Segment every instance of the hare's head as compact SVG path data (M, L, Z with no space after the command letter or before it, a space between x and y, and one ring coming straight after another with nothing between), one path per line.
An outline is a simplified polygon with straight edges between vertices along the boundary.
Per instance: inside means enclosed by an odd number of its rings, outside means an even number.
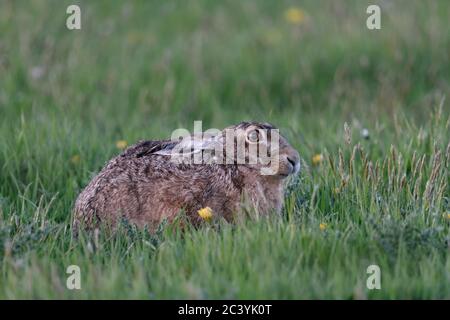
M226 159L229 159L229 150L233 147L232 153L234 162L239 165L243 165L251 169L257 170L263 175L272 176L280 178L284 178L299 171L300 167L300 158L298 153L287 141L284 137L280 135L279 130L271 124L255 122L243 122L236 125L226 128L222 132L222 139L225 139L225 148L227 156ZM229 136L234 136L233 143Z
M299 171L300 167L300 158L298 153L287 141L284 137L280 135L278 129L272 125L267 123L251 122L242 122L238 124L228 127L221 131L216 129L210 129L200 134L184 136L181 140L175 141L174 137L172 137L173 144L162 150L155 153L165 155L171 155L173 161L194 164L223 164L236 165L247 170L258 170L260 175L272 176L278 178L284 178Z

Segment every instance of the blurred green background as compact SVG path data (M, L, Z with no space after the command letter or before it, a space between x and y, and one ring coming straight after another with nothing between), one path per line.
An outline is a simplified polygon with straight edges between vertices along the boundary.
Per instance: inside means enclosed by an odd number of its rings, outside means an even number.
M406 174L410 172L414 152L428 156L427 163L438 148L444 151L449 141L448 122L430 122L435 109L448 116L448 95L450 87L450 1L440 1L230 1L22 1L2 0L0 4L0 232L2 267L0 297L74 297L64 290L56 295L54 277L64 278L64 266L76 257L93 278L101 278L98 270L105 272L102 284L85 290L80 297L188 297L213 297L276 298L329 297L334 298L365 297L347 273L365 272L358 264L370 258L368 239L376 227L364 225L362 212L379 212L372 205L350 197L333 202L327 192L332 190L330 167L314 169L313 156L319 154L337 156L338 148L344 148L343 128L346 121L353 131L353 143L361 143L374 162L389 156L391 144L404 156ZM203 286L190 278L191 272L183 273L174 262L171 287L159 286L146 278L146 272L167 268L169 257L187 244L168 237L165 243L174 243L174 252L165 255L159 251L143 259L149 263L141 266L139 258L148 251L145 246L132 254L126 249L133 239L111 244L109 251L94 258L71 239L69 224L74 199L89 180L120 149L141 139L166 139L174 129L181 127L193 130L193 120L203 120L203 128L220 128L245 120L260 120L276 124L305 160L304 190L297 190L299 199L311 199L317 190L325 190L318 202L289 212L300 217L298 238L301 248L320 260L306 264L279 256L266 271L255 255L263 247L276 246L292 221L272 231L270 223L224 240L223 246L202 247L204 257L217 251L224 259L239 242L257 238L267 229L275 233L248 246L247 264L229 262L218 279L206 276ZM413 272L414 283L408 288L394 281L382 297L449 297L449 277L447 250L440 247L448 234L448 222L427 221L422 224L412 219L409 224L421 232L435 228L440 248L432 260L424 253L418 261L424 261L428 282ZM322 220L335 225L335 230L360 240L340 246L336 257L332 255L337 238L326 236L317 227ZM416 257L389 258L384 246L376 254L390 261L392 280L414 264ZM297 294L292 274L272 276L287 261L289 267L306 269L303 281L312 281ZM66 29L66 7L77 3L81 9L82 30ZM260 275L235 281L237 288L226 292L226 279L235 279L233 271L251 265ZM406 193L395 204L399 221L404 221L404 211L423 210ZM381 8L381 30L367 30L368 4L378 4ZM112 274L122 286L140 278L145 285L126 295L107 281ZM193 243L226 237L228 233L211 234L208 230L192 231ZM440 217L448 211L448 187L434 209ZM345 265L330 272L332 259L353 261L357 270ZM48 271L35 283L25 277L41 268ZM401 233L390 232L395 247L403 242ZM358 132L367 128L371 139L365 141ZM442 166L442 179L448 183L448 171ZM322 279L328 286L318 288L316 279ZM387 219L384 210L379 219Z

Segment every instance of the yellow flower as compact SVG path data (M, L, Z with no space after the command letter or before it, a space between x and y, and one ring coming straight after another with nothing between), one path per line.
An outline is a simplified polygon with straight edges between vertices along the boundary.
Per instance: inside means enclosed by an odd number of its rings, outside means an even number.
M122 150L126 148L128 144L127 145L127 141L123 140L120 140L116 142L116 146L117 148Z
M447 219L450 220L450 213L447 213L446 216Z
M312 164L315 166L319 165L323 160L323 155L321 154L317 154L312 157Z
M81 159L80 155L76 154L77 155L73 155L70 160L72 164L73 164L75 165L79 163Z
M297 25L302 23L305 19L305 13L302 9L294 7L292 7L285 11L285 17L286 21L292 24L296 24Z
M198 214L203 220L208 221L212 218L213 214L213 212L211 208L210 207L206 207L199 210L198 209Z
M335 195L336 194L339 194L340 192L341 191L339 187L336 187L334 190Z
M319 227L321 231L323 231L327 228L327 224L325 223L320 223Z

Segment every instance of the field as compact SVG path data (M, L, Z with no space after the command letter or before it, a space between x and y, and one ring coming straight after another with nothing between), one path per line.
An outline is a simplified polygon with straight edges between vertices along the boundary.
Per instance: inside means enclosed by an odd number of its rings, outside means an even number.
M115 1L76 1L82 11L82 30L66 29L66 8L72 1L2 1L0 5L0 299L108 299L185 299L407 299L450 298L450 23L450 3L446 1L137 1L122 3ZM221 128L247 119L274 123L303 157L302 175L291 180L282 217L258 218L251 215L234 224L217 221L180 231L177 225L164 225L154 235L124 223L116 234L84 234L74 240L70 226L72 205L78 193L112 156L141 139L167 139L175 128L193 129L193 120L203 120L203 128ZM379 4L382 10L380 31L366 29L367 5ZM66 267L78 264L81 272L81 290L66 289ZM381 273L381 289L369 290L366 286L369 265L379 265Z

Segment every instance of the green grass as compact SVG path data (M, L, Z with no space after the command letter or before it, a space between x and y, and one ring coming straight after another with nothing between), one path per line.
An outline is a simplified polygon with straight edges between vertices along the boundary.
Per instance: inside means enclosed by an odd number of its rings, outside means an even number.
M0 14L0 298L290 298L372 298L450 298L450 173L450 121L449 114L450 72L450 4L446 1L393 1L382 7L382 30L370 32L365 26L367 4L377 1L143 1L121 4L115 1L78 1L82 11L82 31L69 31L65 28L66 8L72 1L1 1ZM70 226L71 208L78 193L109 158L119 153L115 141L167 138L174 129L184 127L193 130L193 120L203 120L203 128L219 128L245 120L260 120L275 123L305 160L302 175L290 183L283 216L264 219L248 217L233 225L218 221L198 229L179 230L176 225L164 226L154 235L125 224L116 234L84 235L78 240L72 239ZM66 268L73 263L81 267L82 290L66 290ZM366 268L373 263L381 266L381 290L366 289ZM285 21L285 11L293 5L304 10L307 19L298 26ZM345 142L344 122L350 126L351 142ZM314 154L323 154L321 165L311 165ZM361 128L368 128L371 138L365 141L359 133ZM33 77L31 73L38 66L44 71L40 78Z

